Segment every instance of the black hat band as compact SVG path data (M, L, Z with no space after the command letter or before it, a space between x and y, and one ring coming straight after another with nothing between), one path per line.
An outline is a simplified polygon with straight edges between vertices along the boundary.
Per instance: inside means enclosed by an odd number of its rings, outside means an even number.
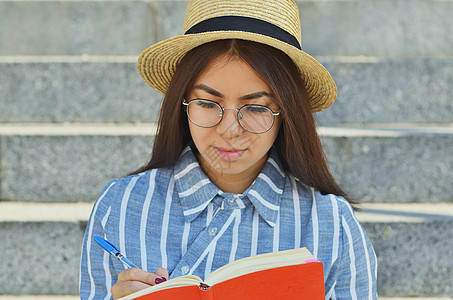
M271 23L259 19L241 16L222 16L205 20L197 23L184 33L187 34L195 34L207 32L224 31L243 31L268 36L286 43L295 47L301 50L301 46L297 39L291 34L285 30Z

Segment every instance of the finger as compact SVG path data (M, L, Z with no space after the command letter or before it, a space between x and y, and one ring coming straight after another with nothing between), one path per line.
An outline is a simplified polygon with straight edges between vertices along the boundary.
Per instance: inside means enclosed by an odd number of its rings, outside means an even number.
M118 274L118 281L141 281L140 278L147 277L145 276L149 273L137 268L130 268L123 271Z
M136 281L144 283L150 285L155 285L156 283L156 279L156 278L160 278L160 276L153 273L147 272L141 269L137 268L131 268L123 271L118 274L118 281ZM162 281L158 281L157 283L159 283Z
M137 268L131 268L123 271L118 274L118 281L139 281L146 284L151 285L162 283L168 279L168 273L166 269L160 268L158 269L159 273L158 274L147 272L141 269Z
M155 272L156 275L167 279L167 280L169 279L169 275L167 269L163 268L158 268Z
M111 289L111 292L114 299L118 299L120 298L131 294L146 288L150 286L150 285L144 283L139 281L119 281L113 285Z

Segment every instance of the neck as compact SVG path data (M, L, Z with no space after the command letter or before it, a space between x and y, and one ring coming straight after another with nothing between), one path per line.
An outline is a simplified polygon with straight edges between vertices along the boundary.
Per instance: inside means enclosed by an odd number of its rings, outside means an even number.
M247 190L252 184L256 178L262 170L268 158L265 156L260 163L256 164L252 167L240 173L230 174L220 171L215 169L199 155L198 158L200 165L202 169L211 181L215 185L224 192L229 193L237 194L241 194Z

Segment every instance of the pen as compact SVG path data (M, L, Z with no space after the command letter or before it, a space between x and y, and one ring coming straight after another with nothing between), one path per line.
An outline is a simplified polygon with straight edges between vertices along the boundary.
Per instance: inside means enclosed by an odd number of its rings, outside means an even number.
M95 242L107 252L122 262L128 268L138 268L137 266L130 261L123 255L120 252L113 244L99 236L95 236L94 238Z

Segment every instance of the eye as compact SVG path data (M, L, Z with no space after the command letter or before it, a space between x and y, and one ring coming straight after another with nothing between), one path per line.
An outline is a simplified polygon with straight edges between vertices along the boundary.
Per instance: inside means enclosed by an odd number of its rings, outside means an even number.
M264 106L253 105L249 105L244 107L248 112L253 113L264 113L269 112L269 110L268 108Z
M203 100L195 100L196 104L201 107L204 108L208 109L212 109L217 107L217 104L211 101Z

